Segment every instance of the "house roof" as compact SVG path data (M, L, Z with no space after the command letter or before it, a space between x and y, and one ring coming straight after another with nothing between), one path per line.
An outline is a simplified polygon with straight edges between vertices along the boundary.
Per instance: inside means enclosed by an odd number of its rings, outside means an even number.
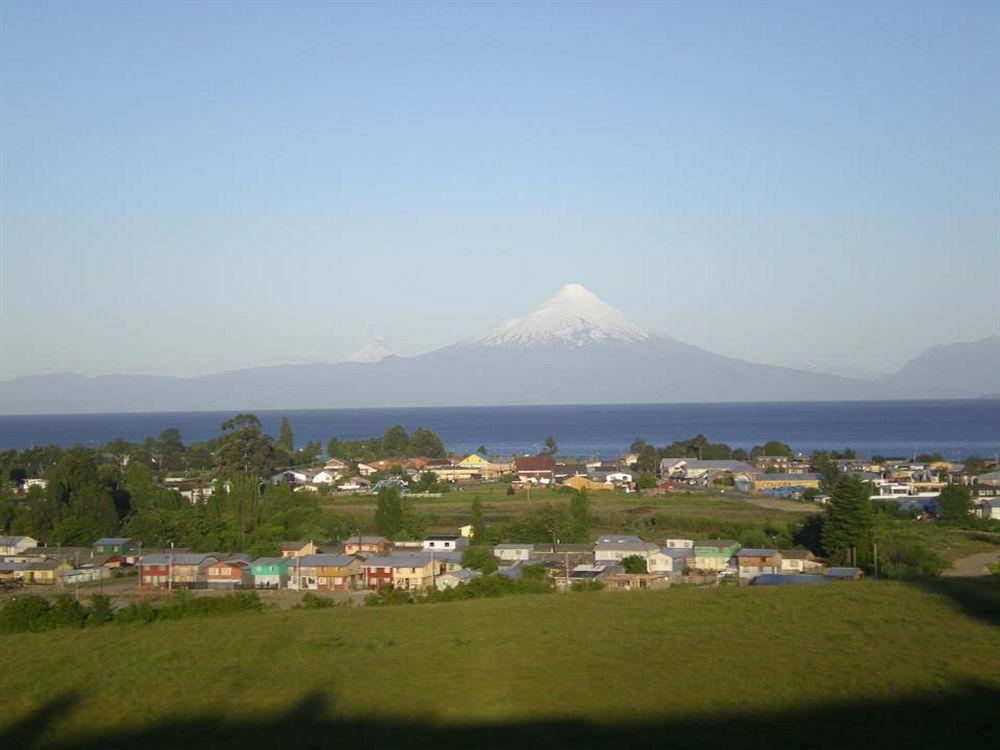
M694 547L711 547L721 549L740 545L736 540L720 539L712 539L710 540L694 540Z
M29 540L33 542L35 541L33 538L25 536L6 536L0 536L0 545L5 546L13 546L20 543L24 540Z
M295 540L293 541L284 541L279 544L279 548L283 550L296 550L301 549L312 542L305 540Z
M759 469L745 462L733 460L703 460L683 458L663 458L661 462L661 469L670 469L681 465L688 470L706 470L724 471L732 473L761 474Z
M470 580L482 575L481 571L463 568L458 570L448 572L438 577L439 579L445 576L450 576L460 580Z
M552 456L542 455L527 457L515 457L515 468L517 472L526 471L554 471L555 467L555 461Z
M108 538L101 538L92 543L92 546L116 546L132 542L132 538L115 538L112 537Z
M594 547L595 551L602 550L616 550L625 551L646 552L655 551L659 549L657 545L640 541L638 542L601 542L595 543Z
M300 566L309 566L346 567L358 559L352 556L327 554L314 554L312 555L307 555L297 558L291 562L290 567Z
M771 549L751 548L745 548L736 553L740 557L772 557L779 554L778 550Z
M282 557L262 557L252 562L252 565L257 566L282 565L286 565L290 564L291 560L290 558Z
M797 549L791 550L781 550L780 552L783 558L790 559L800 559L804 560L813 559L814 557L813 553L809 550Z
M494 549L502 549L515 550L526 549L533 550L536 545L529 543L504 543L495 545Z
M140 564L145 565L162 565L166 564L179 565L200 565L206 562L217 562L218 558L213 556L197 553L180 553L171 555L167 554L143 555L140 559Z
M345 540L344 544L381 544L387 542L387 538L380 536L352 536Z
M600 544L615 543L621 543L644 544L645 542L640 537L633 535L602 535L597 538L596 543Z
M431 563L431 555L428 553L419 553L417 554L396 554L380 556L373 556L364 561L364 567L368 568L383 567L423 567Z
M827 583L827 578L819 575L797 574L763 574L758 576L751 581L751 585L787 585L820 584Z
M757 481L767 481L771 480L786 481L822 481L822 476L816 473L801 473L797 474L789 473L766 473L757 476Z
M430 535L425 537L425 541L456 541L464 538L460 535L456 534L454 535L445 534L443 535Z

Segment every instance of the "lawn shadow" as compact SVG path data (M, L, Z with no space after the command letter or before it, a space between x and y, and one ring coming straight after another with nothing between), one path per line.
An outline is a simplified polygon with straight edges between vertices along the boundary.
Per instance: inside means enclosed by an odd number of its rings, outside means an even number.
M157 750L170 748L231 750L261 747L314 748L434 748L492 750L551 750L564 747L611 750L724 746L750 750L771 750L861 747L963 747L995 737L1000 721L1000 691L986 685L963 684L944 694L917 694L890 701L838 703L798 711L767 714L755 713L651 722L610 715L594 721L572 719L484 724L480 723L448 724L374 717L350 718L327 715L328 697L325 693L310 693L284 714L240 721L210 716L164 721L137 731L99 732L65 742L36 741L40 733L59 719L76 700L67 695L45 705L0 739L0 746L30 750ZM669 684L663 684L664 702L669 702ZM366 685L362 689L377 690L377 685Z
M947 599L958 611L971 618L978 619L995 626L1000 626L1000 576L982 576L971 578L928 578L914 579L911 583L926 591Z

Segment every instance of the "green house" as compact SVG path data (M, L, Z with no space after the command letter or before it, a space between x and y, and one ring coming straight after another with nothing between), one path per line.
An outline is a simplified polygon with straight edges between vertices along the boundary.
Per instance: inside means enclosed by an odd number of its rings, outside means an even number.
M92 553L96 556L124 555L134 553L138 548L138 544L132 538L101 538L92 543Z
M265 557L252 562L251 567L255 588L275 589L283 588L287 585L289 566L292 561L290 558L278 557Z
M697 569L718 571L728 568L733 557L740 549L741 545L733 540L695 540L693 545L694 561L693 567Z

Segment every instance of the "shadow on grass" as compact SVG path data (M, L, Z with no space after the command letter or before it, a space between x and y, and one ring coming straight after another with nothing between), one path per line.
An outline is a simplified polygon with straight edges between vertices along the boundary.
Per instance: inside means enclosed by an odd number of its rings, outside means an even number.
M1000 626L1000 576L983 576L972 578L926 578L912 580L913 584L926 591L948 599L958 611L971 618L978 619L995 626Z
M947 693L915 695L891 701L842 703L793 712L723 716L659 722L639 721L620 714L601 717L601 723L574 719L493 724L441 724L385 718L350 719L327 716L327 695L311 693L285 714L241 721L209 716L163 721L140 730L90 734L67 742L48 742L38 736L74 706L74 695L59 696L0 737L0 747L33 750L200 749L341 747L350 748L473 748L513 750L552 750L560 747L618 749L724 746L752 750L888 747L945 748L987 743L1000 726L1000 692L985 685L964 684ZM669 681L655 688L664 690L664 704L669 706ZM766 685L748 686L751 690L766 690ZM377 686L367 685L362 689L377 690Z

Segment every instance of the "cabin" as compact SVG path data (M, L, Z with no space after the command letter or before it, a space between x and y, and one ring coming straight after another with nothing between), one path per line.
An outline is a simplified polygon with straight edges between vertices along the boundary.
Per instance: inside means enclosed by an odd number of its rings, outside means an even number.
M746 580L752 579L759 575L766 574L776 574L781 573L781 554L778 550L746 548L739 551L736 556L740 578Z
M251 572L254 587L260 589L277 589L286 587L288 579L288 569L292 559L287 557L263 557L251 563Z
M432 535L423 540L421 548L425 551L453 551L463 549L469 547L469 540L461 535Z
M390 550L391 546L390 542L385 537L379 536L353 536L344 541L344 554L351 555L362 553L367 554L385 554Z
M417 554L399 554L370 557L363 562L365 586L370 589L376 589L384 585L389 585L399 589L410 590L423 590L433 586L436 575L440 573L439 565L428 552Z
M321 554L313 554L295 558L289 565L288 589L308 591L338 591L349 590L361 587L363 580L362 562L359 558L347 555Z
M92 552L94 556L105 557L115 555L126 555L135 551L138 549L138 545L132 538L102 538L93 542L91 546Z
M140 587L148 589L187 588L198 588L205 584L205 571L211 565L219 561L218 557L197 553L179 553L175 554L144 555L138 561Z
M38 546L38 542L33 538L26 536L14 536L0 535L0 556L5 556L16 555L28 549L34 548Z
M248 560L241 558L235 558L224 561L218 561L209 565L205 570L204 577L207 589L229 589L254 588L254 577L251 564Z

